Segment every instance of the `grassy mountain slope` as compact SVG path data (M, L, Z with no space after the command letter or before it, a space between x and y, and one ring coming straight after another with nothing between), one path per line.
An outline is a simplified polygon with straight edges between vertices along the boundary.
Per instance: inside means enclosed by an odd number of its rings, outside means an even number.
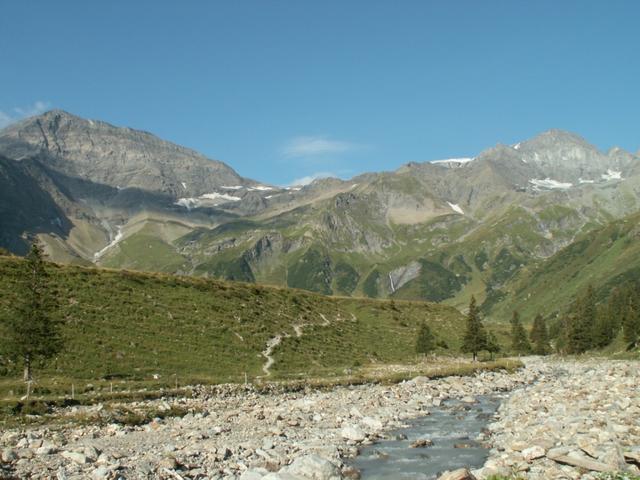
M335 372L354 365L375 362L400 362L412 359L414 341L419 323L426 320L439 338L453 348L458 348L463 319L459 312L446 306L414 302L394 302L322 296L303 291L158 274L147 274L56 265L51 264L51 280L62 306L55 314L64 320L65 351L42 374L84 379L108 378L147 379L156 374L168 379L177 374L182 381L238 381L263 375L264 358L261 354L270 339L280 336L283 342L274 349L273 376L287 377L305 374ZM0 312L5 315L14 300L16 275L21 259L13 257L0 257ZM18 372L4 361L5 374L14 375Z
M538 312L546 315L563 310L575 295L585 290L590 283L604 296L613 288L628 281L640 278L640 212L580 236L577 240L546 260L539 262L518 272L505 288L506 297L492 309L491 315L497 318L507 318L512 310L517 309L526 317L533 318Z

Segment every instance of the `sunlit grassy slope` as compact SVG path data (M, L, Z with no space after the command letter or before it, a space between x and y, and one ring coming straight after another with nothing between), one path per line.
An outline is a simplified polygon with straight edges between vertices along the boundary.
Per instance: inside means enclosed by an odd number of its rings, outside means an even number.
M429 303L328 297L303 291L197 278L107 270L50 264L51 282L61 306L54 315L64 320L65 350L53 361L36 372L41 376L61 376L81 379L122 378L145 380L156 374L166 379L176 375L184 382L242 381L246 372L249 379L262 375L265 359L261 354L269 339L279 335L284 338L273 354L272 378L341 371L347 367L375 362L403 362L414 358L413 346L418 324L427 320L439 339L444 341L451 350L458 348L463 322L461 314L453 308ZM15 295L15 281L21 258L0 257L0 307L3 315L9 314ZM3 375L16 377L19 369L3 360ZM0 348L5 340L2 334Z

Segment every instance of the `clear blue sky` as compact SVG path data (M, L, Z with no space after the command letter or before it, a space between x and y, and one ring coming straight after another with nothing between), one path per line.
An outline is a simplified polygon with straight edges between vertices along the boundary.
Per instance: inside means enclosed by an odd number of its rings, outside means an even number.
M46 107L65 109L81 116L146 130L228 163L243 175L279 185L322 171L348 177L364 171L393 169L406 162L473 155L497 143L513 143L553 127L575 131L603 149L616 145L636 152L640 146L640 1L453 1L300 0L278 1L46 1L3 0L0 15L0 124Z

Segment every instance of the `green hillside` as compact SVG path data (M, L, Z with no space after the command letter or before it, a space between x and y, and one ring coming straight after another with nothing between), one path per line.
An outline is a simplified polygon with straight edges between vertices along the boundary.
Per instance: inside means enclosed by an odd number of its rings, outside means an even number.
M504 289L504 298L491 311L491 316L497 319L508 318L513 309L519 310L525 318L533 318L538 312L547 315L566 309L570 301L592 284L601 300L605 298L613 288L640 277L640 214L634 214L584 235L548 259L528 268L522 269Z
M108 270L50 264L51 281L61 305L55 315L64 320L65 351L37 375L84 379L119 379L146 380L158 375L169 382L176 374L182 382L220 382L244 380L245 372L250 380L262 375L266 359L261 354L270 339L280 335L282 341L273 351L274 364L269 378L286 378L303 374L331 374L352 366L380 362L405 362L414 359L413 347L418 325L426 320L439 339L444 341L452 351L458 347L463 318L458 311L450 307L426 303L322 296L304 291L187 277ZM21 258L0 256L0 313L7 316L14 301L16 276ZM2 374L8 378L16 378L19 372L15 365L3 359Z

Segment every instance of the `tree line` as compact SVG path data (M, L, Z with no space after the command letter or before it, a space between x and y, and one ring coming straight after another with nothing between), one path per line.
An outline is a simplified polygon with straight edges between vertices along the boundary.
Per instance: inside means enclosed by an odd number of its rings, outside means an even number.
M551 328L551 334L557 351L561 353L574 354L579 354L587 351L607 347L619 336L627 349L637 348L640 343L640 282L630 282L611 291L607 298L598 303L595 291L591 285L574 299L570 307L564 315L559 316Z
M540 314L536 315L529 330L525 328L518 311L514 311L510 320L510 328L508 353L520 355L534 354L545 355L555 351L561 354L579 354L591 350L604 348L612 343L615 339L620 338L627 350L640 347L640 280L613 289L603 301L598 302L594 288L590 285L585 291L575 297L565 313L557 317L547 325L547 320ZM485 328L475 299L472 295L466 319L466 325L461 350L465 353L470 353L475 361L480 352L485 351L492 354L500 352L502 348L493 332ZM428 339L432 337L430 332L425 333L425 325L420 332L416 351L424 353L425 349L433 349L433 345Z

